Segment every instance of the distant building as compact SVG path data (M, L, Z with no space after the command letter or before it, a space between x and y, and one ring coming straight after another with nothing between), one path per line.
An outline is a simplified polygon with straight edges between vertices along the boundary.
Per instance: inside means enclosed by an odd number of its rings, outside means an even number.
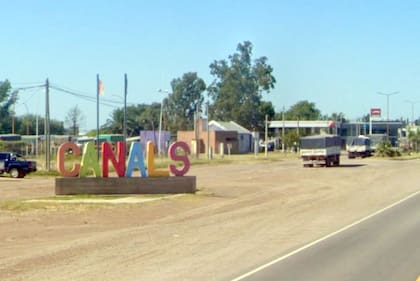
M285 132L292 129L298 129L305 132L305 135L326 134L336 134L342 137L344 143L348 143L351 139L360 135L369 135L371 131L373 135L379 136L382 135L386 135L389 129L389 139L393 145L396 145L398 141L399 131L405 125L400 121L384 121L372 120L372 130L369 122L355 121L357 122L339 122L328 120L313 120L308 121L304 120L291 120L284 121L275 120L270 122L269 129L279 130L277 135L281 135L281 130L285 129Z
M207 124L207 119L200 119L196 131L177 131L177 140L186 142L190 147L192 154L205 153L210 148L213 154L225 154L232 153L230 154L248 153L252 151L252 146L253 140L251 132L233 121L229 122L211 121ZM209 131L206 130L208 126Z
M209 122L210 131L233 131L237 132L238 149L238 153L248 153L254 151L252 150L253 144L253 138L252 134L249 130L245 128L233 121L228 122L216 121L215 122L214 120Z
M157 153L159 153L158 149L160 147L161 151L164 155L166 155L170 144L171 139L171 135L169 131L167 131L161 130L163 131L155 130L143 130L145 131L140 131L140 140L144 153L146 150L146 145L148 141L149 141L153 142L155 151ZM159 145L159 139L160 141L160 146Z
M280 121L274 120L269 122L269 129L276 129L280 130L284 128L286 130L295 129L304 130L307 135L312 135L325 133L326 134L336 134L340 128L341 122L337 122L326 120L290 120Z

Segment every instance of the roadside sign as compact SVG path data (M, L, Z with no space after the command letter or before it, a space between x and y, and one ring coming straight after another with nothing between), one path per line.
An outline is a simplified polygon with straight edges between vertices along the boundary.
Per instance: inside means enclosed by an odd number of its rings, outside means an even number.
M381 117L381 109L379 108L371 108L370 113L371 116L380 117Z

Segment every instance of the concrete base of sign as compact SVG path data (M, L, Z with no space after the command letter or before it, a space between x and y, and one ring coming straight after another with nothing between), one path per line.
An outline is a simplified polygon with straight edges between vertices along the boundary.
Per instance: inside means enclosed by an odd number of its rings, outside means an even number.
M109 194L166 194L189 193L195 193L196 189L196 176L183 176L181 177L120 177L98 178L94 177L78 178L56 178L55 185L55 191L56 195L96 194L94 195Z

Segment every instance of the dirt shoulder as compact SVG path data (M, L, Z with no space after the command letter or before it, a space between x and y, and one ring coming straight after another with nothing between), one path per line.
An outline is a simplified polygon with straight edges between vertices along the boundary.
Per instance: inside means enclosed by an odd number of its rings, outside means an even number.
M194 166L189 174L197 176L198 193L136 204L106 204L102 205L80 204L55 204L20 212L0 210L0 280L218 280L228 280L247 270L340 228L418 190L419 160L397 161L374 159L343 160L342 166L335 168L302 168L300 160L284 160L286 161ZM19 180L0 178L0 202L25 198L40 198L54 195L54 179L29 177Z

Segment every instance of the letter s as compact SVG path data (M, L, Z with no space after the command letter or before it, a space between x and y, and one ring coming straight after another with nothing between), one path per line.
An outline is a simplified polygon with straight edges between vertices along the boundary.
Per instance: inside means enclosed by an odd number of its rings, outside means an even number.
M175 161L182 161L184 165L182 169L180 170L174 165L169 165L169 168L170 172L176 176L182 176L186 174L189 171L190 167L190 162L188 156L189 153L190 155L190 150L188 145L184 142L176 142L172 144L171 144L169 148L169 158ZM185 155L178 155L176 152L178 148L182 149L183 150Z

